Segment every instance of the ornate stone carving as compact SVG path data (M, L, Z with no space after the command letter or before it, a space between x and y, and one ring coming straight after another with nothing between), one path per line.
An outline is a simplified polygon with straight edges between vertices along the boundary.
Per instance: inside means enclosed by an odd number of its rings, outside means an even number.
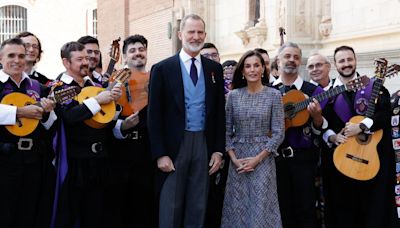
M327 38L331 33L332 29L331 17L326 17L324 16L321 20L321 22L319 26L319 31L321 35L323 38Z
M319 25L319 30L320 34L323 38L327 38L331 33L332 29L331 8L331 0L324 0L322 6L322 16L321 21Z
M260 21L253 27L249 27L245 29L239 31L234 33L242 40L242 44L245 46L262 46L263 42L266 40L267 36L267 29L266 24L264 21Z

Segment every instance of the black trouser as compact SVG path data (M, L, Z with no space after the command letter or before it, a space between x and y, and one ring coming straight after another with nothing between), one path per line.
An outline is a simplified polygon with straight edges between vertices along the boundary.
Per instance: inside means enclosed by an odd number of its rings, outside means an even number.
M224 165L223 169L218 170L217 172L210 176L210 183L209 188L208 201L206 215L205 227L210 228L219 228L221 223L222 212L224 196L225 189L227 178L229 164L230 162L230 158L225 158Z
M153 207L154 195L154 187L153 183L154 175L154 168L151 159L147 160L141 159L135 160L113 159L110 162L110 179L107 185L106 194L107 203L106 204L107 218L106 227L123 228L123 227L130 228L137 227L150 228L155 227L155 223ZM137 151L132 151L132 153L137 153Z
M37 152L31 151L20 151L19 150L6 152L4 151L0 151L0 226L3 228L17 228L34 227L38 219L38 208L40 200L41 188L43 177L42 162ZM24 153L30 153L30 158L31 162L27 163L24 162ZM37 158L31 160L32 156L37 156Z
M283 226L285 228L310 228L317 227L316 209L315 206L316 200L315 181L315 177L317 161L317 151L309 149L311 150L293 150L293 157L289 157L285 158L281 155L276 158L277 177L278 197L282 220Z
M93 158L89 159L69 159L68 173L60 192L59 197L56 224L56 228L69 227L91 228L100 227L104 224L104 215L105 187L108 169L108 162L107 158Z

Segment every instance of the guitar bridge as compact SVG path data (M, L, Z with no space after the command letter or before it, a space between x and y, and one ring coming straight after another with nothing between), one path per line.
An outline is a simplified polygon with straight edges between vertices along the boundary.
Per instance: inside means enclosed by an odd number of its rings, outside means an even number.
M359 162L364 164L368 164L369 162L370 161L357 157L350 154L346 154L346 158L348 158L354 161Z

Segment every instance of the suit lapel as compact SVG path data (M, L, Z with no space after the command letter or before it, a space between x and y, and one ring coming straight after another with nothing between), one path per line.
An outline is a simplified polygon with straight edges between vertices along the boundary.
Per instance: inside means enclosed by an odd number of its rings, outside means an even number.
M176 55L174 59L173 64L170 68L171 70L169 80L169 82L171 86L171 90L174 96L176 102L179 108L183 113L184 111L184 92L182 75L179 55L180 54Z
M204 74L205 88L205 94L206 110L207 114L209 114L212 101L213 94L211 94L213 90L212 89L212 81L215 73L211 71L210 66L207 62L207 60L202 56L201 55L202 62L202 66Z

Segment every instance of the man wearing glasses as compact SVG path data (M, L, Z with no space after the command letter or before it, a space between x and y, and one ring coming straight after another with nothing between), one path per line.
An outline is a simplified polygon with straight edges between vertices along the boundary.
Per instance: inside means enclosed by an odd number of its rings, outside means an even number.
M214 44L210 43L205 43L200 53L202 55L207 58L219 63L220 63L220 59L218 50Z
M38 81L42 84L45 85L52 81L44 75L36 71L36 67L35 66L40 60L42 52L43 52L42 47L40 41L33 33L27 32L23 32L19 34L16 37L21 39L23 41L25 48L26 52L25 61L26 59L25 73L27 73L29 77Z
M101 53L99 49L99 43L97 39L91 36L83 36L76 42L78 42L84 45L86 50L89 57L89 75L94 82L99 84L103 86L103 88L106 84L106 81L101 74L95 71L96 67L99 66Z
M308 59L306 67L311 79L310 82L321 87L325 90L328 90L332 85L334 81L330 79L329 74L331 67L331 65L328 58L325 56L321 54L316 53L311 55Z

